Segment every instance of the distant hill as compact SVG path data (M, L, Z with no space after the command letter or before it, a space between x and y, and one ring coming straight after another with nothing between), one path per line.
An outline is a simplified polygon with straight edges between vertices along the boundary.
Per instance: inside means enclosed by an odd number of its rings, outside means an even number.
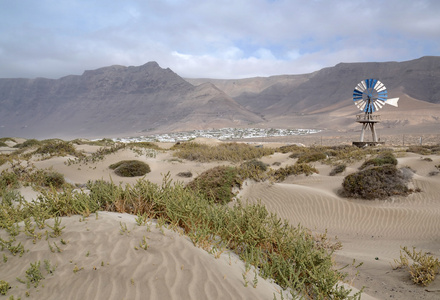
M387 86L389 97L401 97L398 108L387 106L379 112L383 118L381 127L397 132L422 132L426 130L440 130L440 57L423 57L419 59L403 62L363 63L343 63L308 74L300 75L285 75L240 79L184 79L169 69L162 69L155 61L136 67L112 66L84 72L81 76L71 75L56 80L43 78L29 79L0 79L0 136L11 136L43 138L106 137L149 134L155 132L163 132L228 127L262 127L326 129L341 132L355 131L359 129L353 118L359 112L352 102L352 92L357 83L366 78L377 78Z
M262 118L244 108L223 92L211 84L205 84L195 87L169 69L162 69L156 62L150 62L142 66L134 67L112 66L84 72L81 76L68 76L55 80L41 78L31 79L0 79L0 136L13 136L45 138L50 137L78 137L111 136L140 133L157 129L168 130L189 129L184 126L203 128L219 126L228 127L246 125L250 123L261 122Z

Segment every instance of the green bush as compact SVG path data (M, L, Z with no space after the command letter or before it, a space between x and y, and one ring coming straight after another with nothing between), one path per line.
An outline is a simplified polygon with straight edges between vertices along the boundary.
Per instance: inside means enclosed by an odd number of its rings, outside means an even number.
M45 171L43 175L42 186L48 186L46 187L52 186L56 188L59 188L65 184L65 180L64 175L55 171Z
M293 152L300 153L304 153L308 151L308 148L302 146L294 145L289 145L287 146L283 146L278 149L277 148L277 152L286 153Z
M36 154L40 154L54 156L62 156L69 155L78 156L78 154L75 148L71 142L67 142L58 140L48 140L43 143L34 153Z
M364 199L382 199L396 195L407 195L409 192L406 182L401 171L397 169L394 165L386 164L386 165L371 167L349 175L345 177L342 185L343 189L342 194L349 197L356 197Z
M261 161L254 159L247 161L241 164L240 168L247 168L258 169L262 171L266 171L267 169L267 165Z
M1 280L0 281L0 295L6 295L8 291L11 287L8 282Z
M110 165L109 168L114 170L114 172L118 175L122 177L129 177L142 176L150 172L151 172L150 166L146 163L141 161L135 160L124 160L117 163Z
M9 189L17 188L19 184L19 179L17 175L15 173L4 170L4 171L1 172L0 181L0 189L11 188Z
M415 153L423 155L427 155L431 154L431 150L429 146L410 146L407 150L407 152Z
M440 270L440 263L439 259L434 257L428 253L424 253L421 251L417 252L414 246L412 251L409 251L407 247L401 247L400 256L400 260L393 260L397 265L395 269L399 268L403 268L408 270L414 283L420 285L427 286L433 281ZM413 260L411 265L409 259Z
M3 154L0 154L0 166L7 162L8 160L8 156Z
M256 181L262 181L266 179L268 177L264 174L267 170L267 165L264 163L260 161L254 159L245 162L241 164L238 168L238 172L240 177L243 180L248 179L246 178L252 179Z
M14 146L12 147L21 149L25 148L28 148L41 145L41 142L35 139L29 139L23 142L24 143L14 145Z
M344 172L346 168L346 165L344 164L340 164L336 165L330 172L329 175L331 176L335 176L337 174Z
M299 156L297 163L307 163L314 162L326 159L327 157L327 155L325 153L321 152L311 152L313 153L306 154Z
M186 172L179 172L177 175L177 176L182 177L191 178L193 176L192 172L188 171Z
M288 176L293 175L297 175L304 174L308 176L314 173L319 173L319 171L315 168L306 163L295 163L297 164L287 166L283 168L280 168L276 170L271 170L268 175L274 179L275 181L280 182L286 179Z
M212 161L223 161L240 162L246 160L256 159L264 156L273 154L275 150L262 147L256 147L241 143L222 143L215 146L211 146L203 144L199 144L192 142L187 142L174 145L171 149L174 150L178 150L173 155L179 158L195 161L205 162Z
M383 152L378 155L374 158L368 160L363 163L359 169L361 170L371 166L380 166L389 164L392 165L396 166L398 162L396 158L392 152Z
M132 147L149 148L147 149L161 150L161 149L157 144L150 142L131 142L127 144L127 146Z
M238 171L235 167L219 166L208 170L204 172L197 177L189 183L188 183L187 187L192 190L200 192L204 195L209 199L216 203L224 204L232 201L235 194L231 191L235 187L241 187L241 181L238 175L239 175Z

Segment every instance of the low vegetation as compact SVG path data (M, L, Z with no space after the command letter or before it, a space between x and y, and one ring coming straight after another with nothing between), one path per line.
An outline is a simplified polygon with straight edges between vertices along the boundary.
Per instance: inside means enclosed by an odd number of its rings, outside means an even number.
M393 196L404 196L412 192L407 186L407 183L414 173L408 168L397 169L397 160L392 152L388 151L383 151L376 156L365 161L360 167L360 171L349 175L345 177L342 186L342 190L341 194L348 197L355 197L369 200L376 199L384 199Z
M342 185L343 189L341 194L348 197L355 197L369 200L376 199L384 199L393 196L401 195L402 196L409 194L409 190L406 184L406 180L402 172L396 168L396 166L388 164L386 165L370 167L349 175L345 177Z
M327 156L325 153L321 152L313 152L311 153L305 154L298 157L297 163L307 163L319 161L323 160L327 158Z
M346 167L346 164L339 164L337 165L330 171L329 176L334 176L341 173L345 171Z
M87 156L85 155L74 158L76 159L71 159L69 158L66 163L68 165L84 163L84 164L93 163L103 160L105 156L116 152L126 147L126 145L121 143L114 143L109 146L105 146L98 149L98 150Z
M9 283L3 280L0 280L0 295L6 295L8 291L11 287Z
M116 174L122 177L131 177L142 176L150 172L151 172L150 166L146 163L141 161L135 160L125 160L118 162L109 166L110 169L114 170L115 174Z
M429 145L409 146L407 150L407 152L410 152L419 154L423 155L440 154L440 146L439 144L437 145Z
M434 257L428 253L424 253L421 251L416 251L414 246L411 252L407 247L402 247L400 253L400 258L393 261L397 264L394 269L400 268L407 269L414 283L420 285L427 286L433 281L440 270L440 263L439 259Z
M264 156L273 154L275 150L261 147L256 147L241 143L222 143L215 146L211 146L204 144L200 144L192 142L186 142L184 143L176 144L170 149L177 150L174 155L179 158L194 161L204 162L215 161L221 161L240 162L242 161L260 158Z
M184 171L186 172L179 172L177 175L177 176L187 178L191 178L193 176L192 172L188 171Z
M60 140L46 140L48 141L43 141L39 147L35 150L34 154L39 154L50 157L55 156L64 156L68 155L77 156L83 156L83 154L76 151L76 150L74 146L71 142L68 142Z
M364 159L368 155L377 153L381 149L367 148L362 149L354 146L320 146L306 147L294 145L280 147L277 151L284 153L292 153L288 156L291 158L297 158L299 163L315 162L319 161L323 163L329 164L350 163Z
M65 180L64 175L51 169L39 169L35 168L32 164L28 162L24 165L22 161L13 161L9 170L4 170L1 172L0 183L0 188L17 188L21 183L24 185L31 185L37 188L40 187L51 187L60 188L67 184Z
M293 175L297 175L304 174L308 176L314 173L320 173L317 169L306 163L296 163L296 164L283 167L280 168L275 170L271 170L268 175L275 181L280 182L285 180L288 176Z
M200 193L206 198L215 203L225 204L231 201L235 197L234 188L240 188L242 182L239 176L238 170L234 167L220 166L208 170L202 173L188 184L187 188Z
M396 166L397 164L397 160L393 153L388 151L379 154L375 157L367 160L363 163L359 169L361 170L371 166L375 166L392 165Z
M16 148L21 149L25 148L29 148L41 145L43 143L38 140L34 139L29 139L21 143L17 144L13 147Z

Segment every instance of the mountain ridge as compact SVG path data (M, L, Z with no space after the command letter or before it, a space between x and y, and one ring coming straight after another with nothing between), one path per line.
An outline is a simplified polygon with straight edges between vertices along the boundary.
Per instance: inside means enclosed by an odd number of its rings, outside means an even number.
M281 75L240 79L183 78L168 68L161 68L157 62L149 62L140 66L125 66L115 65L84 71L82 75L68 75L57 79L35 78L0 78L0 136L13 136L42 138L57 137L96 137L146 134L154 132L164 132L227 127L259 127L306 128L353 131L358 130L353 116L359 112L352 103L352 90L359 81L368 78L378 78L386 85L389 97L401 97L399 108L386 107L379 112L385 116L400 117L399 122L385 120L384 124L392 128L402 124L404 130L414 128L420 131L425 123L435 127L440 125L440 57L431 56L403 62L365 63L342 63L307 74L293 75Z

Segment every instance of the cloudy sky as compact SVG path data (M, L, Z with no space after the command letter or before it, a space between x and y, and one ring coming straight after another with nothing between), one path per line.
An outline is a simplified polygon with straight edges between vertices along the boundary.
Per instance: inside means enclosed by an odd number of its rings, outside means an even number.
M440 55L440 1L394 0L341 0L335 1L311 0L57 0L0 0L0 78L24 77L29 78L38 77L57 78L71 74L81 75L83 71L111 65L139 66L149 61L157 61L162 68L170 68L183 77L237 78L285 74L300 74L312 72L341 62L402 61L414 59L427 55Z

